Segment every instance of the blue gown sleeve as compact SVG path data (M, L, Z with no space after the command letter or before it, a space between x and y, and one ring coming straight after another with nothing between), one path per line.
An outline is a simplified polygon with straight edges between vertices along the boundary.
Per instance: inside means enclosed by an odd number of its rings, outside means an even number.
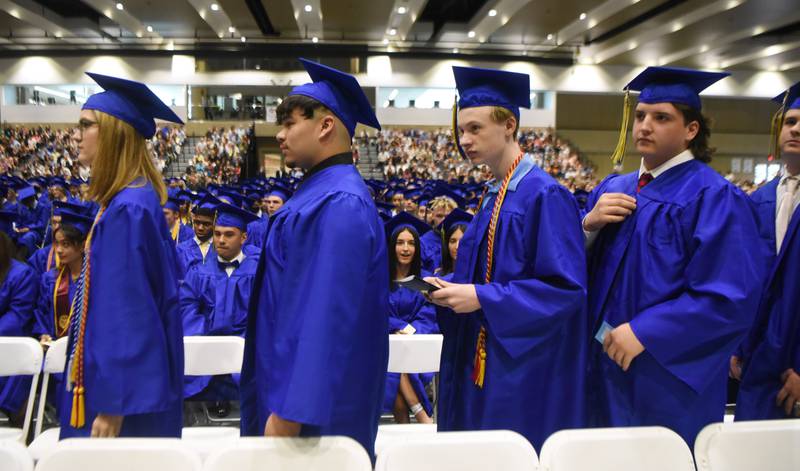
M179 290L180 311L183 327L184 336L196 336L205 334L205 326L206 320L202 312L201 305L201 296L199 282L198 269L196 265L189 270Z
M436 311L433 305L427 302L422 295L415 296L416 305L415 307L416 311L413 319L410 323L415 329L415 334L433 334L438 333L438 325L436 319Z
M348 396L344 389L358 387L354 384L343 384L341 376L334 373L337 365L360 361L351 355L343 340L357 336L361 311L358 301L365 298L365 291L371 287L363 278L375 262L363 254L375 254L384 235L376 230L365 231L375 210L367 206L363 201L348 194L336 194L313 214L300 219L303 228L296 228L297 234L303 234L302 239L297 241L297 249L287 253L285 278L294 282L285 288L277 300L276 317L289 325L278 327L276 349L290 352L284 365L271 365L270 368L281 368L283 377L288 381L269 397L268 409L282 418L308 425L323 426L330 423L335 406L334 398Z
M563 187L552 185L541 191L524 215L523 234L508 234L503 237L524 237L526 252L524 272L533 274L531 278L475 285L484 316L492 332L507 353L513 357L518 357L547 342L560 331L559 324L582 312L586 301L586 269L582 233L577 205L570 193ZM497 252L498 263L503 263L504 255L511 260L513 254L504 254Z
M159 215L148 211L145 207L133 204L114 206L113 202L97 224L91 247L92 260L89 317L87 321L86 382L99 388L95 391L87 390L87 398L98 413L124 416L169 410L180 396L183 372L182 351L175 351L182 335L178 306L178 292L175 245L167 233L166 226L156 219Z
M760 238L752 205L746 196L731 186L720 190L707 191L689 204L683 214L681 223L683 227L695 227L688 246L689 258L685 271L685 292L665 302L644 308L630 323L633 331L645 348L664 368L698 392L704 391L709 381L714 379L721 364L725 365L746 334L754 319L766 271L766 247Z
M39 292L36 305L34 309L35 320L32 334L38 337L45 335L55 336L55 327L53 324L52 289L48 279L49 277L46 273L41 276Z
M0 314L0 336L14 336L29 335L34 316L33 312L38 292L38 281L32 268L25 265L23 270L9 271L3 283L11 285L8 291L11 295L6 311Z

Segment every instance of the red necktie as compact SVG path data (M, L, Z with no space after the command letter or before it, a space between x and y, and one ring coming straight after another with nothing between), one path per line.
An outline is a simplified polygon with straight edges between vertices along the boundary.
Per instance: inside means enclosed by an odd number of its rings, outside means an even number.
M647 184L651 182L654 178L651 173L643 173L640 177L638 181L637 193L639 193Z

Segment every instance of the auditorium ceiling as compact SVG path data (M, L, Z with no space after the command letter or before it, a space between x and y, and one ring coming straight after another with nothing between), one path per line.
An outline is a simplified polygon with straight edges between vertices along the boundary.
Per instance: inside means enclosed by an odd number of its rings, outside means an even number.
M0 57L40 54L56 55L112 52L124 54L187 54L234 59L259 57L280 62L282 57L362 57L385 54L408 57L520 60L556 64L663 65L705 68L785 71L800 71L800 9L796 0L119 0L0 0Z

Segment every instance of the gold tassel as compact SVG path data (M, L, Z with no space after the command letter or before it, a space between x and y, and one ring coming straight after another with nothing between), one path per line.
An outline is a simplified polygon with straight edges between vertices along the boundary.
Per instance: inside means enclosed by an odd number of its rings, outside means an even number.
M624 97L624 106L621 127L620 133L617 145L612 156L612 161L614 165L620 165L623 161L626 152L628 128L629 127L631 111L630 100L630 91L626 89Z
M81 386L77 386L73 394L73 400L70 424L73 428L82 428L85 424L85 409L84 388Z
M779 160L781 151L780 146L780 135L786 110L786 106L789 93L787 91L784 95L783 101L780 107L773 116L771 121L770 136L770 147L769 149L770 155Z
M452 110L452 128L453 138L458 152L463 159L468 159L463 150L460 144L457 116L458 108L458 100L457 95L454 99L454 102Z

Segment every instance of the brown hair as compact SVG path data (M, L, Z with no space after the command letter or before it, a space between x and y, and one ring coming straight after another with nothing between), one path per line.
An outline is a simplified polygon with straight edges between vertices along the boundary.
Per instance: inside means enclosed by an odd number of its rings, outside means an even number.
M498 106L494 106L491 112L490 116L493 122L499 124L503 124L507 120L511 118L515 119L515 127L513 137L516 141L520 125L519 120L514 113L506 108Z
M699 123L699 129L696 136L690 142L688 147L696 159L706 163L710 162L716 149L709 146L709 142L711 133L710 127L712 123L711 119L703 115L701 111L687 105L673 102L673 106L683 115L685 125L688 126L693 120Z
M146 140L129 124L108 114L94 110L98 125L98 142L97 153L92 164L89 194L90 198L95 200L102 206L106 206L117 193L129 186L136 179L142 177L151 184L159 196L162 205L166 202L167 192L161 176L154 164L146 145Z

